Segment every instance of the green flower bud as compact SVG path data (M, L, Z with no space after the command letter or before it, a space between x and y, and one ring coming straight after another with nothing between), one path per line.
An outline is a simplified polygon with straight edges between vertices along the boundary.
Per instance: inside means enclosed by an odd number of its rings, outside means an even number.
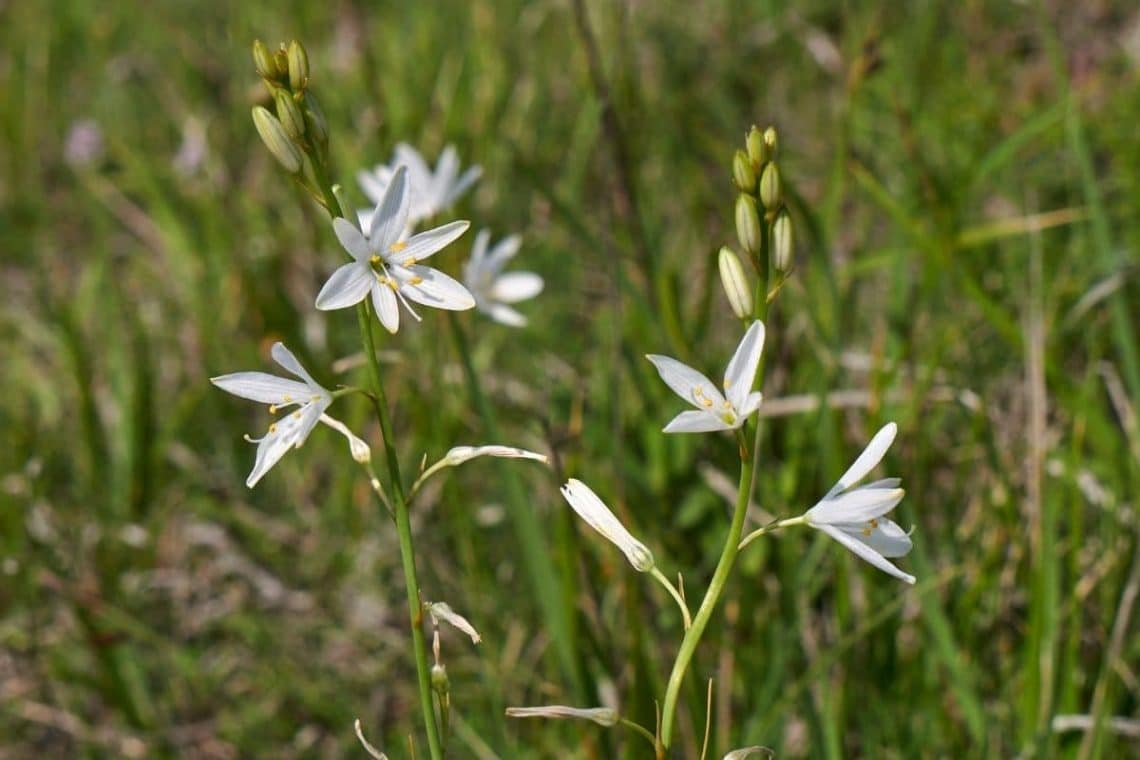
M303 99L305 125L308 133L322 150L327 146L328 138L328 127L327 120L315 97L310 91L306 91Z
M794 250L794 238L793 229L790 217L786 209L781 209L773 223L771 231L772 237L772 265L777 271L786 272L791 269Z
M446 669L443 665L436 664L431 667L430 676L432 689L437 693L441 695L446 695L449 691L449 678L447 674Z
M288 83L288 74L289 68L287 52L283 45L273 53L274 64L276 71L276 79L283 83Z
M284 89L278 89L275 93L276 114L285 131L290 137L299 140L305 135L305 119L300 107L292 95Z
M738 318L747 319L752 315L753 303L752 293L747 278L740 260L736 253L728 247L720 248L718 264L723 286L733 312Z
M266 45L260 40L256 40L253 44L252 52L255 68L259 76L267 80L274 81L277 77L277 72L275 63L272 54Z
M778 137L776 129L770 125L765 131L763 135L763 141L768 153L768 160L775 159L778 146Z
M252 115L255 126L263 142L278 161L289 173L296 173L300 171L302 163L302 155L298 147L289 137L281 123L275 116L262 106L255 106L252 110Z
M735 151L732 167L734 183L741 192L752 194L756 193L756 184L757 178L756 173L745 151L739 149Z
M760 201L769 212L776 212L782 201L782 194L778 167L775 161L770 161L765 167L761 176L759 190Z
M758 255L762 247L762 230L755 198L742 192L737 198L735 209L735 221L738 238L744 251L751 256Z
M309 74L309 61L304 47L298 40L292 40L289 45L287 52L287 68L290 87L295 92L301 92L305 90L308 84Z
M747 153L751 163L755 171L759 172L761 168L771 157L768 149L764 142L763 136L757 126L753 125L746 136L746 143Z

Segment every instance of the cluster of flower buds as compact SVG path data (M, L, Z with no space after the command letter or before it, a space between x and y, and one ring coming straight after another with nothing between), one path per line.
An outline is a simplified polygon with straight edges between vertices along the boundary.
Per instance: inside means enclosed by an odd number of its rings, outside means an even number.
M794 242L791 219L784 205L779 166L776 160L778 141L777 131L772 126L763 131L754 125L746 136L745 147L735 150L732 163L733 183L738 192L735 204L735 222L738 240L743 251L760 274L773 270L781 279L791 270ZM719 256L720 273L733 311L740 319L752 319L753 300L738 255L728 247L721 249Z
M296 39L272 52L263 42L259 40L254 43L252 52L255 68L268 90L272 110L260 104L253 107L252 118L262 141L285 170L299 179L322 205L328 205L315 172L323 171L329 137L327 121L315 97L309 89L309 60L303 45Z

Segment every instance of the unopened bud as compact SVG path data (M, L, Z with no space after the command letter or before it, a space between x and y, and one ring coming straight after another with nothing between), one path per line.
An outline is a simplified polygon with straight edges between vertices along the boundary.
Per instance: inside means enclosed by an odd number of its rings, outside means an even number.
M507 707L506 712L507 717L527 718L531 717L555 719L575 719L588 720L603 726L608 727L616 725L621 718L615 709L605 707L589 708L577 708L561 705L547 705L532 707Z
M294 92L301 92L305 90L308 84L309 74L309 61L304 47L298 40L291 40L287 52L287 68L290 86Z
M775 212L782 200L782 193L778 166L775 161L770 161L765 167L761 176L759 188L760 201L769 212Z
M276 72L276 78L283 83L288 83L288 74L289 68L287 51L282 43L281 47L273 52L274 65Z
M753 125L746 136L746 143L747 153L751 163L755 171L759 172L762 167L770 158L769 150L765 144L763 135L757 126Z
M252 53L255 68L259 76L266 80L275 81L277 77L276 65L272 54L266 45L260 40L256 40L253 44Z
M757 177L756 172L745 151L739 149L735 151L732 165L733 179L736 186L741 192L752 194L756 193L756 185Z
M328 124L324 114L318 102L311 92L306 91L303 99L304 117L307 132L322 150L327 145L328 137Z
M790 217L786 210L780 210L771 228L772 236L772 264L777 271L786 272L791 269L794 249L794 238L793 229Z
M743 249L750 256L758 255L762 247L762 231L755 199L751 195L740 193L737 198L735 209L735 221L738 238Z
M252 110L252 115L255 126L263 142L278 161L289 173L296 173L300 171L302 163L302 156L300 150L289 137L281 123L275 116L262 106L255 106Z
M719 269L723 286L733 312L738 318L745 319L751 317L753 306L753 301L750 287L740 259L734 251L727 247L721 247L719 254Z
M275 94L276 114L285 131L290 137L299 140L305 135L305 119L300 107L292 94L284 89L278 89Z
M445 667L440 664L434 664L431 669L430 676L432 689L442 695L446 695L449 690L449 679Z
M767 151L769 160L775 159L778 146L778 137L776 129L770 125L765 131L763 135L763 141Z

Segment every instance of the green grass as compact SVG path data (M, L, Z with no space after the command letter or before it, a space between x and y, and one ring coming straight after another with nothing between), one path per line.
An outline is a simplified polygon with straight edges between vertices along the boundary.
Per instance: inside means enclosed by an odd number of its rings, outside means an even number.
M775 123L798 241L797 269L768 318L766 398L863 391L856 406L828 404L766 421L758 501L778 516L802 512L826 490L879 425L893 418L901 431L885 468L907 487L899 522L914 525L913 589L875 572L824 538L797 531L759 541L745 551L684 688L676 756L698 756L707 679L715 676L711 758L743 744L767 744L782 757L1123 757L1138 750L1109 720L1137 715L1137 488L1140 478L1137 112L1140 66L1124 32L1140 23L1130 4L890 3L591 3L590 13L615 116L625 135L631 205L571 3L277 4L94 3L7 3L0 18L0 247L4 284L0 420L0 757L362 757L352 720L393 757L423 755L395 532L333 436L320 431L251 491L243 487L265 412L211 388L210 375L268 367L268 345L282 339L327 383L360 383L361 368L329 369L359 348L351 314L314 312L313 297L342 254L320 210L292 186L257 140L248 112L263 94L248 57L251 40L303 39L330 126L337 176L356 203L355 169L387 160L395 141L408 140L433 158L448 141L485 176L453 215L526 239L517 267L541 271L548 285L521 331L461 313L487 410L472 399L445 315L434 313L381 346L404 473L460 443L505 442L553 453L553 468L475 461L429 487L413 513L425 597L448 601L482 631L480 646L445 631L443 644L457 716L453 757L644 757L636 737L587 725L507 721L504 706L558 702L591 705L612 689L626 714L650 726L682 631L672 602L575 521L556 490L567 476L589 481L695 598L713 570L729 506L709 485L710 473L735 478L735 445L717 436L663 436L658 430L681 406L641 355L670 353L717 374L739 338L715 273L718 246L734 242L729 162L748 125ZM63 145L80 119L97 122L106 144L102 158L84 167L66 162ZM379 450L379 435L364 403L349 398L339 412ZM197 131L206 151L190 171L173 160ZM1092 731L1055 732L1055 716L1091 715ZM436 258L456 274L473 235Z

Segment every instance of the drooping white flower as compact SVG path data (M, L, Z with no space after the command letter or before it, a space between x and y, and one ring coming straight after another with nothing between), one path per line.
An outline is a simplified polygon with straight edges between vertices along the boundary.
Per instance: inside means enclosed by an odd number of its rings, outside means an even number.
M521 241L520 236L512 235L501 240L488 250L491 232L483 228L476 236L469 259L464 268L464 284L473 293L477 309L487 314L494 320L505 325L518 327L525 326L527 318L509 305L534 297L543 290L544 282L540 276L531 272L512 272L503 274L502 270L508 261L517 254Z
M362 190L373 204L379 204L400 166L407 167L411 189L410 211L406 224L412 229L421 222L451 207L481 176L482 168L477 165L469 167L463 174L459 174L460 162L454 146L449 145L444 148L433 171L419 152L407 143L398 143L391 163L377 165L372 171L362 170L356 175ZM361 214L368 214L370 210L364 210Z
M366 462L368 448L366 443L354 435L340 422L326 415L325 411L333 400L331 393L315 381L294 356L281 342L272 345L271 356L280 366L301 380L294 380L260 372L239 372L211 378L213 384L229 393L240 397L269 405L271 413L291 409L288 414L271 423L266 434L260 439L245 438L258 445L254 466L246 481L246 485L252 488L284 455L290 448L300 448L318 422L323 422L346 436L354 459Z
M672 390L695 407L696 411L682 411L664 428L664 432L706 432L739 428L748 416L755 412L762 400L762 394L751 390L759 363L766 331L762 322L756 320L746 332L724 372L723 395L713 382L696 370L670 357L650 354L646 356L656 367L661 377Z
M631 535L589 486L577 479L570 479L561 489L561 493L577 514L595 530L618 547L626 556L632 566L639 572L647 572L653 570L655 563L651 551L643 544Z
M342 218L334 219L334 230L338 239L354 260L335 271L317 296L316 307L325 311L353 306L370 295L379 320L393 334L399 327L399 300L418 319L408 300L432 307L453 310L466 310L476 305L473 296L457 281L438 270L419 263L455 240L470 226L468 221L457 221L405 238L404 232L409 212L407 171L402 167L397 170L372 216L367 237L350 222Z
M857 488L851 487L868 474L882 459L897 434L897 426L892 422L883 427L825 497L802 516L805 523L826 533L861 558L881 570L910 584L915 584L915 577L900 570L885 558L903 557L912 549L912 542L908 534L895 523L884 516L900 502L904 495L898 478L882 479Z
M372 745L365 737L362 730L360 719L354 719L354 730L359 741L367 753L375 760L388 760L387 755Z
M425 609L436 624L441 620L451 625L469 637L474 644L480 644L481 636L470 622L465 618L457 613L446 602L424 602L423 605Z
M588 720L603 726L608 727L616 725L620 718L616 710L607 707L585 708L577 708L561 705L545 705L547 706L524 707L507 707L506 716L522 718L531 717L558 719L575 719Z

